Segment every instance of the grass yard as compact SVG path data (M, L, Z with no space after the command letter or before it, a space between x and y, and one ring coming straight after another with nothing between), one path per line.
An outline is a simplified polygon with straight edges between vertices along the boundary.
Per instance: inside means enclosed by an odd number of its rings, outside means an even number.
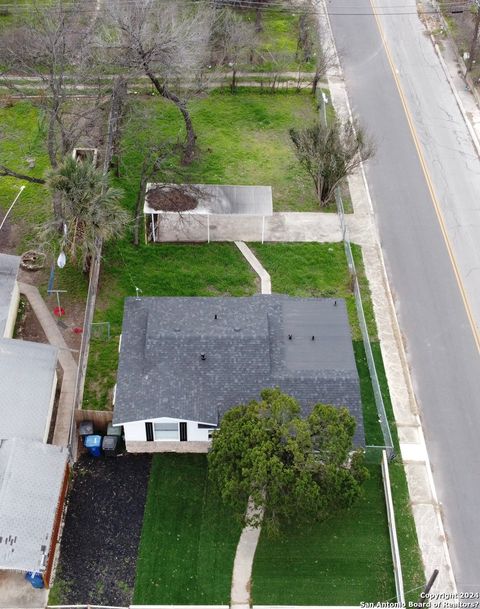
M253 602L257 604L312 605L355 605L363 601L375 601L391 599L395 596L388 531L386 521L380 467L370 466L370 478L365 484L365 495L351 510L333 516L327 521L298 529L293 527L280 537L272 539L262 533L255 557L253 572Z
M87 409L110 409L112 392L116 379L118 356L118 342L122 325L124 297L135 296L135 285L142 290L142 296L219 296L223 295L244 296L253 294L256 290L256 277L234 244L218 243L199 245L141 245L136 249L127 239L110 245L105 250L95 317L95 322L110 322L112 337L109 341L101 338L93 339L91 343L83 406Z
M40 112L30 102L17 102L0 105L1 142L0 153L0 163L16 171L41 178L49 166L48 157L45 144L46 135ZM6 211L17 194L20 186L24 183L25 189L16 204L10 216L13 221L29 225L45 220L48 216L49 211L44 189L42 185L26 183L14 178L2 177L1 181L0 198L0 208ZM27 159L34 159L35 167L30 170Z
M326 522L311 526L307 532L292 529L281 539L272 540L262 535L255 559L253 575L253 601L259 604L313 604L317 605L358 604L362 601L385 601L394 597L393 571L380 470L376 463L368 465L371 476L365 487L365 497L349 511L335 516ZM256 253L271 275L273 291L299 296L338 296L346 299L351 326L354 350L360 379L366 439L367 444L383 444L363 343L360 335L353 296L351 290L343 244L282 244L264 245L254 244ZM395 461L390 467L398 532L404 576L405 591L420 586L423 580L423 572L403 467L400 461ZM395 443L398 449L398 442L379 342L376 337L376 328L368 284L364 271L360 248L354 247L354 254L372 348L383 396ZM414 593L408 600L414 600Z
M258 63L251 66L245 66L245 69L263 72L298 71L315 71L315 61L305 62L301 57L297 57L297 51L299 27L299 16L285 11L268 10L262 12L263 31L259 34L260 42L258 55L261 59ZM310 16L310 29L315 37L314 22L314 17ZM248 11L247 18L251 21L255 21L254 11Z
M189 106L196 131L199 154L190 166L182 168L185 181L203 183L271 185L273 190L274 210L279 211L318 211L312 180L297 162L288 132L290 128L312 122L316 116L315 99L308 93L283 92L271 93L240 89L235 95L226 90L217 90L202 98L191 100ZM133 210L138 184L138 177L148 143L169 140L184 142L184 126L180 113L171 103L156 97L142 102L137 97L136 104L143 104L142 109L148 117L147 121L138 114L126 124L122 147L125 151L122 160L122 179L120 183L127 192L127 203Z
M210 486L207 475L207 464L206 455L156 454L153 459L138 560L134 597L134 604L229 604L233 562L241 528Z

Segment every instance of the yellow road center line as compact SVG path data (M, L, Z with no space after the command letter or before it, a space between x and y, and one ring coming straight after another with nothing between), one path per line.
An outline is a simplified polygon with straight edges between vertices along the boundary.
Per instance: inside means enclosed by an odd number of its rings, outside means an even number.
M383 29L373 0L369 0L387 58L401 101L420 162L441 230L447 249L448 254L454 271L455 276L474 337L478 352L480 352L480 336L467 296L454 255L452 246L449 239L445 223L438 199L436 195L420 144L400 81L398 77L395 65L385 37Z

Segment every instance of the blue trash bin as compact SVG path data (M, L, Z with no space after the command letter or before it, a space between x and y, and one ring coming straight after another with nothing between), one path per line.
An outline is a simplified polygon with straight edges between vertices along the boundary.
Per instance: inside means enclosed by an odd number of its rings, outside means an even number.
M85 438L85 447L88 451L91 456L96 457L100 457L102 450L102 436L98 435L90 435Z
M25 575L25 579L30 582L33 588L39 589L43 589L45 586L42 574L38 572L27 572Z

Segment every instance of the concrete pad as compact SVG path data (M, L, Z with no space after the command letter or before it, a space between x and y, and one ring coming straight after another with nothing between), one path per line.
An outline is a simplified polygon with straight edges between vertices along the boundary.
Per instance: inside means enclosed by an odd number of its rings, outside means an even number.
M406 443L404 444L400 444L400 446L403 462L416 462L424 464L427 462L427 456L425 446L421 444L410 444Z
M48 590L44 589L40 590L33 588L30 583L25 580L23 573L7 571L0 571L0 608L20 608L24 609L37 608L42 608L46 606L48 594Z
M428 476L425 465L424 463L406 463L404 467L407 479L410 497L412 503L418 503L433 504L434 500L430 489Z
M397 422L397 431L399 439L400 444L417 444L421 442L421 431L419 425L405 425Z

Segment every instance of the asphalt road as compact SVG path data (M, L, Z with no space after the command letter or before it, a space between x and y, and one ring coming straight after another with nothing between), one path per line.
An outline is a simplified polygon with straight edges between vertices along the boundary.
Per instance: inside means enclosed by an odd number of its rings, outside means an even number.
M366 169L391 287L395 296L400 325L404 335L439 500L443 503L445 524L458 591L480 591L480 452L478 448L480 429L480 359L474 336L428 186L378 29L369 0L330 0L328 9L353 111L373 136L377 145L377 153ZM416 15L385 15L380 18L406 98L439 202L470 305L477 323L480 319L478 243L479 237L480 165L437 59ZM378 0L377 4L387 8L392 4L389 0ZM416 12L398 8L395 12ZM408 2L397 0L404 8Z

